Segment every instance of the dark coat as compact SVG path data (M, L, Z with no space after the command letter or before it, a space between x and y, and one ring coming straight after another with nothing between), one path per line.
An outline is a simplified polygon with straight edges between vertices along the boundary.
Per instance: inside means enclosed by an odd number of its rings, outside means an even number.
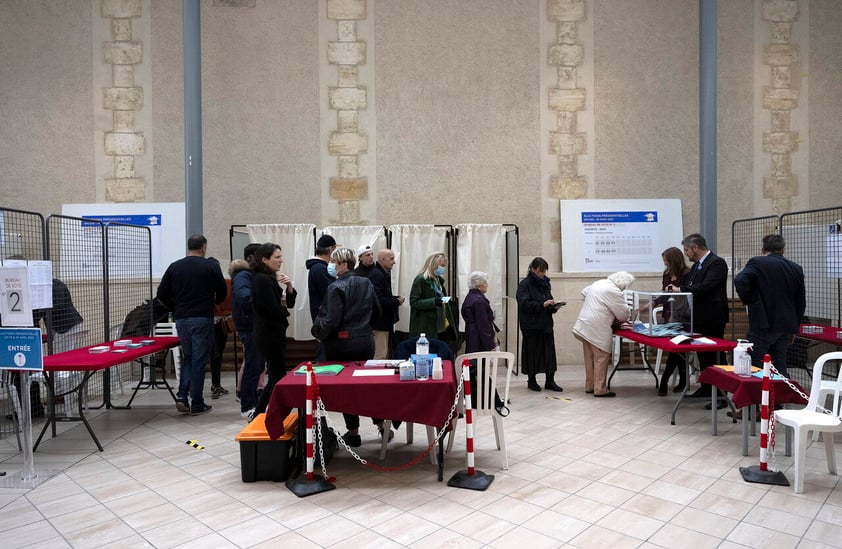
M526 276L520 282L517 289L518 315L521 332L525 335L551 333L553 332L553 320L552 315L559 309L551 307L544 307L543 303L549 299L554 299L549 289L541 285L530 277Z
M308 270L308 285L309 307L312 322L316 318L329 286L335 279L327 272L327 262L319 258L311 258L306 260L305 265Z
M379 263L375 263L373 268L369 274L368 278L373 287L381 308L381 315L371 321L371 326L373 330L392 332L394 328L394 324L398 322L399 318L399 310L400 304L397 296L392 295L391 277L391 273L386 271Z
M734 279L735 288L742 302L748 307L749 329L753 332L766 332L776 334L798 334L800 323L806 309L806 296L804 276L801 266L785 258L782 254L773 253L768 255L751 258L743 269Z
M476 289L470 289L461 307L461 314L465 321L465 353L491 351L497 346L496 337L496 327L494 323L494 314L489 302L483 293Z
M371 318L380 316L380 306L375 294L373 286L367 278L359 277L348 271L339 277L328 288L327 293L311 330L312 335L329 346L334 338L347 339L357 337L371 336Z
M441 291L441 295L436 291L435 282L432 278L425 278L423 273L415 276L410 292L410 335L416 337L423 333L430 337L435 337L445 330L445 317L449 324L449 329L456 329L449 304L441 303L441 297L448 295L442 277L436 277Z
M724 329L729 317L729 310L727 296L727 289L728 267L725 260L711 252L704 260L700 266L698 262L693 264L685 282L680 287L681 292L689 292L693 294L693 311L694 331L716 337L722 337Z
M255 272L252 281L252 302L254 311L253 324L254 336L259 345L266 344L283 345L286 338L286 331L289 324L288 319L290 315L286 307L282 302L283 293L275 277L263 272ZM293 290L286 293L286 306L293 307L297 293Z
M231 281L231 291L232 315L236 328L238 332L251 332L253 329L253 323L254 309L252 303L252 286L253 274L244 260L234 260L230 269Z

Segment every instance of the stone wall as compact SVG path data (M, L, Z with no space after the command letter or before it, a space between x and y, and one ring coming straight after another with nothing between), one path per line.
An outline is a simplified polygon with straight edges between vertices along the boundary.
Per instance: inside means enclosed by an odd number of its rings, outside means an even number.
M201 3L204 155L204 222L212 256L228 257L228 229L232 224L286 222L389 224L393 223L515 222L519 226L521 264L540 254L556 272L560 266L559 198L682 198L684 222L675 235L698 230L698 3L669 0L404 0L272 0L206 0ZM53 213L64 203L131 200L171 202L184 200L181 3L168 0L0 0L0 184L7 206ZM818 208L839 203L842 97L842 4L835 0L757 0L718 3L718 253L728 256L732 220L794 209ZM558 315L558 341L563 361L576 361L579 351L568 330L578 310L578 292L593 276L553 273L555 295L572 303Z

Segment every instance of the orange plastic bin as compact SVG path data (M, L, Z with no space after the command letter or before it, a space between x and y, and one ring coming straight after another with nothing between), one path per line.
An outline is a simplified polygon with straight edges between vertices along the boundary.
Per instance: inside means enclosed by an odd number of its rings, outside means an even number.
M298 422L298 416L297 411L293 411L284 419L284 433L279 439L273 440L269 437L265 424L265 414L258 414L234 439L240 443L241 473L243 482L253 482L261 480L268 480L279 482L287 480L291 472L291 459Z

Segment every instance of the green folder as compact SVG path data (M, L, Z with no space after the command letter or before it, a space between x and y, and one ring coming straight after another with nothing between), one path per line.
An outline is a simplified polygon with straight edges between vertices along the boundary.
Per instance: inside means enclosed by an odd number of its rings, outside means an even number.
M340 364L332 364L328 365L317 365L313 366L313 370L316 375L332 376L337 374L343 370L344 366ZM294 371L294 375L305 375L307 371L307 365L303 365Z

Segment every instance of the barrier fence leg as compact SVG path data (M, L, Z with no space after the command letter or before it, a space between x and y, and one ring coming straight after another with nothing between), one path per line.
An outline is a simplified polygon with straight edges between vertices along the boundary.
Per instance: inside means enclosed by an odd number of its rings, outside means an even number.
M740 472L746 482L785 486L790 485L784 474L779 471L769 471L767 465L767 449L769 437L769 428L770 410L774 410L774 402L770 401L771 373L771 361L770 356L766 354L763 361L763 375L761 411L760 466L741 467ZM748 416L743 420L748 422Z
M300 498L332 490L337 487L322 476L314 474L314 451L313 436L315 401L313 385L314 374L311 362L307 362L306 378L306 471L295 478L286 481L287 488Z
M480 491L484 491L490 486L494 479L494 475L487 475L481 471L476 471L474 465L474 450L471 387L469 375L469 364L467 360L463 363L462 372L465 397L465 410L467 461L467 469L456 473L448 480L448 486L468 489Z

